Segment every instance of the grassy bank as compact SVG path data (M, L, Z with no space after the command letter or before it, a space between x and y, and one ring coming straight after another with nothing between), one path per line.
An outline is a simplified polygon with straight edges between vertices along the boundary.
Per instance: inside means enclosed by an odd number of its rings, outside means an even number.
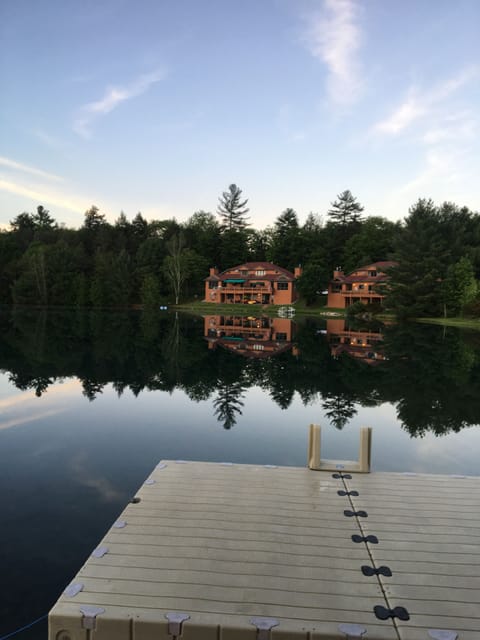
M462 318L457 317L453 318L417 318L416 321L423 323L440 325L447 326L452 326L462 328L469 328L473 329L480 330L480 319L476 318Z
M255 316L264 315L277 316L279 308L287 306L292 306L295 310L295 315L304 315L324 317L345 315L345 310L328 308L323 305L307 306L299 300L293 305L266 305L256 304L252 305L244 304L215 304L196 301L184 303L170 307L183 311L201 314L225 314L245 316Z

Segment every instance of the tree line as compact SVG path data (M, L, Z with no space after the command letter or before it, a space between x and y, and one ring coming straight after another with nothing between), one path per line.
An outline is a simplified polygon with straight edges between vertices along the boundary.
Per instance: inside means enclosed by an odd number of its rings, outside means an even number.
M306 304L315 304L330 280L333 269L339 266L347 273L362 264L383 260L396 260L399 266L392 269L386 305L399 315L457 315L464 312L480 315L477 281L480 276L480 215L450 202L437 206L430 200L421 199L411 208L403 222L393 222L382 216L364 214L364 208L348 189L338 195L325 217L311 212L302 225L294 208L286 208L269 228L258 230L252 227L248 217L248 200L237 185L232 184L220 196L216 212L197 211L182 224L173 218L147 221L140 212L131 220L122 212L112 225L95 205L85 212L82 227L75 229L59 224L43 206L39 205L35 213L23 212L11 220L9 230L0 232L0 304L83 307L126 307L139 304L150 307L203 295L203 282L211 265L222 270L246 261L269 261L292 271L296 265L302 265L304 273L297 284Z

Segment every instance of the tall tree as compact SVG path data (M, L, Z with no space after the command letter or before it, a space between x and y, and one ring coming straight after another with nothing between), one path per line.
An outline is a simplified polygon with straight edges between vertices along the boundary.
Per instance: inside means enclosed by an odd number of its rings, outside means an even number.
M99 208L93 205L85 212L84 225L85 228L91 230L95 230L106 224L105 215L99 212Z
M444 303L444 313L445 317L449 314L456 315L462 314L464 308L475 299L478 289L474 274L473 265L467 257L463 257L457 262L448 266L446 277L443 283Z
M221 219L221 226L222 230L241 230L248 226L248 221L247 214L249 210L246 206L248 199L242 200L242 190L235 184L230 184L228 191L224 191L219 199L219 203L217 211Z
M327 212L333 222L346 226L351 223L357 223L361 221L361 213L363 212L364 208L356 199L349 190L346 190L337 196L337 200L331 204L332 208Z
M268 259L273 262L287 269L293 271L294 267L298 265L301 260L301 238L297 215L293 208L287 208L280 215L275 222L270 246L267 252Z
M185 258L185 239L181 232L172 237L167 243L168 254L164 261L164 265L165 273L173 291L175 299L175 304L178 304L183 285L188 275L187 264Z
M37 208L37 213L33 215L33 219L34 223L37 228L46 229L54 229L57 225L54 219L50 215L49 211L45 209L41 204Z
M409 317L440 315L443 311L443 299L442 284L450 261L449 240L443 232L439 212L431 200L420 199L410 210L409 216L406 218L403 232L398 239L394 257L398 265L390 270L390 280L387 293L386 306L393 309L398 316Z

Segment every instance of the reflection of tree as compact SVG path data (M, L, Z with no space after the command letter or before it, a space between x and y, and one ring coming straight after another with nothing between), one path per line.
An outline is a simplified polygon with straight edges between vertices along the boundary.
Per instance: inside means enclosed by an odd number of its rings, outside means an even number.
M439 435L480 423L480 333L433 326L410 324L384 328L384 345L386 360L373 367L344 353L337 358L332 357L328 340L319 330L323 325L311 318L299 322L297 326L298 356L283 352L272 358L247 359L223 349L209 350L203 336L203 320L194 316L168 314L152 310L148 314L112 312L80 312L17 310L10 314L0 313L0 367L19 390L32 390L39 396L58 380L76 377L82 382L84 396L92 401L110 383L120 396L126 389L138 396L145 390L170 392L181 388L193 402L215 398L214 411L218 420L228 428L232 428L242 411L245 390L255 386L265 391L265 402L272 401L283 409L290 407L295 395L305 404L322 405L327 417L335 428L344 428L353 417L356 406L376 406L386 402L395 404L399 420L413 437L431 432Z
M480 423L480 397L478 390L480 383L480 370L478 357L466 340L468 333L460 333L457 329L425 326L409 323L389 329L386 336L386 354L389 360L386 372L388 385L397 385L397 414L405 429L413 436L419 437L430 431L440 436L452 430L456 432L467 426Z
M23 390L34 389L36 397L41 397L46 392L48 388L54 382L50 377L38 376L32 377L19 374L9 374L9 381L19 389Z
M103 392L104 385L94 380L84 379L82 382L83 392L82 392L85 397L87 397L90 402L96 399L97 395Z
M243 395L245 388L241 386L240 382L221 384L218 388L218 392L217 397L213 400L213 405L215 409L214 414L219 422L223 423L224 429L229 429L235 425L237 421L237 414L242 415L241 409L244 405L243 399Z
M326 416L334 427L339 430L343 429L350 420L356 415L357 411L355 408L354 402L349 398L345 396L335 396L331 397L326 397L322 403L322 408L324 411Z

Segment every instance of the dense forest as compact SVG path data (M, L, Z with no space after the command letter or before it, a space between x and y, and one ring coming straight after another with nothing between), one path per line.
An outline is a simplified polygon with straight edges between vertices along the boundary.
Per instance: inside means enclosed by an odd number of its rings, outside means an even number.
M35 213L22 212L10 221L10 229L0 232L0 304L82 307L126 307L139 304L149 307L203 296L203 282L211 265L223 269L247 261L268 260L292 271L296 265L303 265L303 274L298 283L299 291L307 304L317 303L321 291L325 289L334 268L340 266L346 273L365 263L381 260L395 260L399 265L392 270L386 306L400 316L480 314L477 282L480 277L480 215L450 202L437 206L430 200L420 200L412 206L404 220L396 223L378 215L365 215L363 207L348 190L338 195L325 215L310 213L302 225L294 208L286 208L269 228L257 231L249 221L247 200L233 183L221 196L215 214L197 210L186 222L180 223L173 219L147 221L140 212L129 221L123 211L112 225L95 205L85 212L83 225L78 229L68 228L57 222L48 210L39 204Z

